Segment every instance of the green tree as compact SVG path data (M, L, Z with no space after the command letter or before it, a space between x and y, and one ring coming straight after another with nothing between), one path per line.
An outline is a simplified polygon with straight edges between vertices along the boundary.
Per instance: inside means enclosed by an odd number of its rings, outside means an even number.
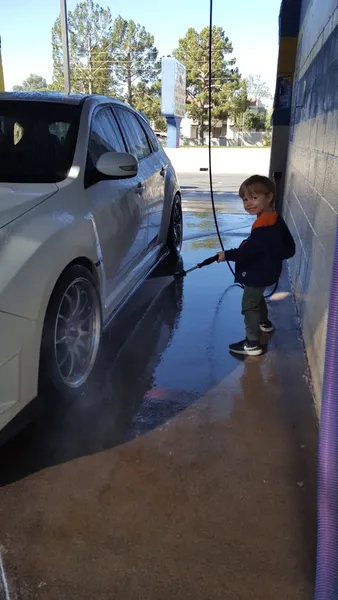
M260 113L255 112L249 109L244 113L244 126L245 130L252 131L261 131L265 129L265 120Z
M272 142L272 135L270 131L265 131L262 138L262 143L264 147L270 147Z
M230 102L229 107L229 115L232 117L233 123L236 127L243 127L243 116L249 107L249 103L247 95L247 89L246 80L241 80L239 90L235 92Z
M198 122L200 142L203 143L208 117L209 93L209 36L210 30L208 26L199 32L190 27L184 38L179 40L178 48L174 52L174 56L186 66L187 72L187 85L190 102L187 106L187 114ZM214 123L220 120L225 120L229 114L234 96L240 89L240 75L235 65L235 59L231 57L233 46L221 27L214 26L212 33L212 118Z
M71 78L71 85L72 91L87 93L93 93L108 94L114 92L114 88L111 41L112 25L111 12L109 8L104 9L92 0L85 0L76 5L74 11L69 11L68 16L70 62ZM53 83L55 88L63 90L63 62L60 17L55 22L52 31L53 63Z
M158 51L154 44L154 36L147 32L145 28L131 20L125 20L119 15L113 25L111 37L111 48L114 48L114 70L117 81L123 82L123 86L120 82L119 95L134 107L134 99L135 87L140 86L138 91L140 92L148 87L150 92L158 77L160 69L160 64L158 60Z
M273 110L273 108L270 108L267 113L265 123L265 130L269 132L272 131L272 126L271 122Z
M13 91L43 91L47 89L47 84L45 78L39 75L35 74L31 74L27 79L23 81L21 85L13 85Z
M159 80L150 87L141 82L134 86L132 90L133 104L136 109L143 112L154 126L155 129L161 131L165 131L167 127L165 118L161 114L161 83Z
M267 83L262 81L262 77L260 73L256 75L249 75L247 79L246 79L248 95L250 98L258 100L265 99L271 99L271 93Z

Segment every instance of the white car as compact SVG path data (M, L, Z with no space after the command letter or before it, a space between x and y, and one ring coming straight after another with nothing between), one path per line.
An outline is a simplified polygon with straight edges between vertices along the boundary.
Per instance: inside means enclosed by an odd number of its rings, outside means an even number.
M170 253L177 258L182 245L182 215L180 190L174 170L145 117L123 103L107 97L35 93L1 93L0 101L0 430L8 423L40 392L57 392L64 395L80 393L92 372L97 357L102 331L126 300L164 257Z

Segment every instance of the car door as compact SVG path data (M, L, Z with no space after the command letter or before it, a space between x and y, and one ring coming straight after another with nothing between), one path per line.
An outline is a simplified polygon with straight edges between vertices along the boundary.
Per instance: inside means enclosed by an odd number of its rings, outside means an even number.
M126 146L120 129L112 110L111 105L105 105L96 110L93 115L90 130L85 178L86 191L95 216L95 221L102 254L106 288L105 292L107 309L114 300L114 292L118 282L130 272L136 261L142 257L146 252L148 244L146 221L147 217L147 209L140 176L118 180L101 179L95 167L98 159L103 153L112 151L126 152Z
M139 160L139 172L144 188L144 194L147 208L148 248L156 245L160 231L161 221L164 202L164 185L165 169L160 155L146 131L146 122L135 113L125 107L115 106L115 110L127 143L128 149Z
M158 239L161 227L165 198L165 183L168 166L168 161L161 149L159 141L148 123L142 118L138 117L139 120L147 136L153 151L152 158L153 178L153 193L147 198L149 229L148 238L151 243L155 243Z

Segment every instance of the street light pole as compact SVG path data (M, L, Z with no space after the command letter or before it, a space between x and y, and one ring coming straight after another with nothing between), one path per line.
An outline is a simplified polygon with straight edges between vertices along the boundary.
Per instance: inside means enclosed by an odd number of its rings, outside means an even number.
M67 4L67 0L60 0L60 7L61 27L61 31L63 54L64 78L64 89L66 94L70 94L70 67L69 54L68 31Z

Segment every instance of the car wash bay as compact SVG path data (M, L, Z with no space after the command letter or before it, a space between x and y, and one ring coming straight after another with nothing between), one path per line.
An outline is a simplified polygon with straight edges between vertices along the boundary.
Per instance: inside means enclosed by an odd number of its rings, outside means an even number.
M286 273L275 297L270 302L271 317L276 326L275 335L265 338L270 350L262 357L241 361L228 355L228 343L241 339L243 326L240 311L241 290L235 287L224 293L233 280L226 266L214 264L174 285L165 265L151 276L124 309L116 323L105 335L104 346L94 381L83 396L71 404L53 404L42 398L34 422L0 449L0 516L3 598L33 600L133 599L270 600L307 600L312 597L315 568L317 427L298 322ZM209 213L185 213L184 267L188 269L219 249ZM237 246L249 231L250 218L245 215L220 215L220 226L226 247Z

